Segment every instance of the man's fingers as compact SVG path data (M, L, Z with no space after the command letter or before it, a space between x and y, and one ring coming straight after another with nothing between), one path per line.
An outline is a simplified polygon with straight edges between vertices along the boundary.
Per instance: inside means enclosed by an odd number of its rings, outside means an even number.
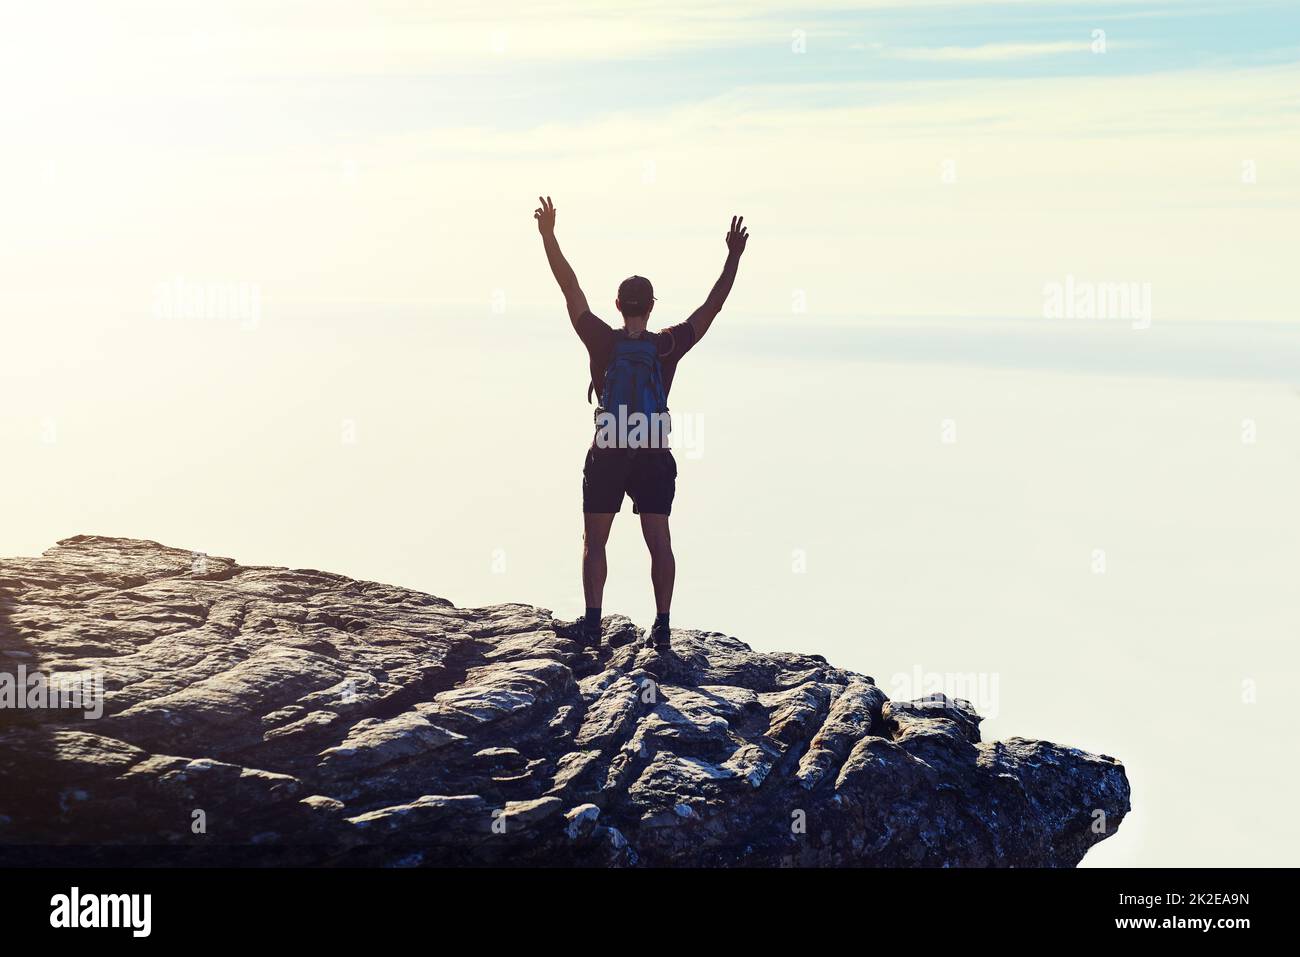
M739 216L735 221L735 228L740 229L743 224L743 216Z

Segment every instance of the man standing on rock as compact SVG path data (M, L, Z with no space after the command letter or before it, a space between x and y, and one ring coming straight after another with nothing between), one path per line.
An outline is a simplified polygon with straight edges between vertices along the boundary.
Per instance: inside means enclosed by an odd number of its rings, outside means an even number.
M676 573L670 538L669 519L678 469L668 444L668 395L679 360L704 336L731 290L748 237L741 217L733 217L726 239L727 255L722 273L704 302L685 322L652 333L646 330L655 299L650 281L637 275L621 282L614 305L623 318L622 328L617 330L594 315L571 267L563 256L555 236L556 211L550 197L541 198L534 214L550 268L564 296L571 323L588 351L590 367L589 397L598 396L595 439L587 454L583 474L584 539L582 573L586 610L579 633L584 646L597 647L601 636L601 606L607 568L605 548L614 517L620 511L624 495L630 496L651 556L651 574L658 616L646 636L646 645L665 650L670 643L669 612Z

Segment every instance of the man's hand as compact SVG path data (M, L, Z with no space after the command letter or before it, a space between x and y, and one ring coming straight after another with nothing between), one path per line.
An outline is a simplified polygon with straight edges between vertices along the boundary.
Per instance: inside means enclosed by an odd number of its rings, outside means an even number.
M544 236L553 235L555 227L556 210L549 196L544 198L539 196L540 207L535 210L534 216L538 225L539 233Z
M748 237L747 229L743 225L743 216L737 217L733 215L730 230L726 237L726 244L729 251L732 255L739 256L744 252ZM554 215L552 209L552 221Z

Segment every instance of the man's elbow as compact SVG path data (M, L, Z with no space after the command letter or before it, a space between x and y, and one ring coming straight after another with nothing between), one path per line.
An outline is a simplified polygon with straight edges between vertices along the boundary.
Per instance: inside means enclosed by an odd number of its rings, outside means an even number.
M588 310L588 304L585 295L579 290L573 294L566 294L565 299L566 303L566 307L572 319L576 320Z
M713 320L717 314L716 312L702 309L693 314L689 320L689 324L694 332L694 336L697 341L707 332Z

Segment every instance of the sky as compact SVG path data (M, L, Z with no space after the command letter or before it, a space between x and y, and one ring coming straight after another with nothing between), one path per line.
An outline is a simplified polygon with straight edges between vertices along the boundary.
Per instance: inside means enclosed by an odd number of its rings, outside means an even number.
M538 192L556 199L561 237L593 299L608 304L619 279L635 271L656 280L664 309L692 310L717 272L718 237L737 209L753 224L755 274L735 300L753 314L788 319L799 291L809 313L828 317L1040 315L1043 285L1070 274L1096 282L1149 282L1164 317L1284 319L1296 313L1285 240L1295 225L1300 12L1290 3L825 3L814 13L767 3L502 4L488 21L478 5L292 3L127 3L98 8L56 3L9 7L0 34L0 77L9 93L0 170L8 225L1 250L18 279L4 293L23 301L149 306L153 286L174 277L258 284L269 316L312 314L321 303L422 304L450 321L469 308L544 306L554 301L546 274L518 267L537 258L527 226Z
M722 265L730 215L744 213L752 237L727 307L673 383L680 477L673 521L679 571L674 624L731 632L761 649L820 653L907 698L915 674L985 678L986 736L1044 737L1123 758L1134 786L1134 814L1085 860L1096 866L1277 864L1292 861L1300 839L1286 800L1300 780L1277 756L1292 752L1285 694L1300 676L1293 578L1299 539L1300 330L1293 267L1300 184L1300 11L1286 2L823 2L813 11L778 3L561 3L493 5L402 2L10 4L0 14L0 309L0 447L7 451L0 554L34 554L78 532L144 537L249 563L312 567L419 588L467 605L516 600L578 614L579 470L590 424L583 356L543 257L532 216L539 192L555 199L560 240L596 312L611 320L617 282L635 272L655 281L659 322L678 322L702 302ZM630 520L615 524L606 610L649 620L646 556Z

